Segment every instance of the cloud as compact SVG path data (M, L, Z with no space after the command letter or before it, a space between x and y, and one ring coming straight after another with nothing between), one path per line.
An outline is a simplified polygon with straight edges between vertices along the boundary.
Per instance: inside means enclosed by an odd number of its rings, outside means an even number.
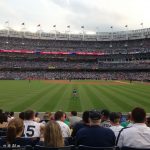
M1 16L0 21L0 27L7 20L9 20L12 27L19 29L22 22L25 22L28 29L36 31L36 25L41 24L43 29L48 32L48 31L53 30L53 25L56 24L59 31L64 32L66 29L67 25L71 25L71 30L81 32L81 26L84 25L86 30L95 31L97 26L99 29L99 31L110 31L110 26L114 26L114 30L125 30L124 26L128 23L129 29L133 29L140 28L140 23L143 22L145 27L150 27L150 17L149 15L150 11L149 9L150 1L136 0L0 0L0 12Z

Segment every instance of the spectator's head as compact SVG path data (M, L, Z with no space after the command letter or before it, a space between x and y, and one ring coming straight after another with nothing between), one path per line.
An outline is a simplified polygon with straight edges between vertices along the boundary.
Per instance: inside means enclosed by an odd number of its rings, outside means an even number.
M88 124L89 122L89 111L84 111L82 115L82 119L85 124Z
M25 112L20 112L19 114L19 118L23 120L24 120L25 114Z
M100 124L101 115L99 111L95 110L93 110L89 112L89 115L90 123L94 124L98 124L96 123Z
M1 125L3 122L7 122L7 115L5 113L1 113L0 116L0 121Z
M138 123L144 123L146 120L146 113L144 109L139 107L137 107L133 109L131 113L131 115L133 122Z
M35 117L38 117L39 113L37 111L35 114Z
M26 110L24 113L25 116L24 117L25 120L33 120L35 116L35 114L33 110Z
M77 116L77 111L71 111L71 116Z
M50 123L49 121L45 128L44 135L44 142L45 146L50 147L63 147L64 145L64 141L62 135L61 129L58 123L54 121L50 121Z
M45 114L43 116L43 120L50 120L52 115L51 112L45 112Z
M21 137L23 132L24 128L23 120L19 118L14 118L16 119L13 119L9 122L7 130L7 139L8 143L13 143L14 142L16 137Z
M4 112L2 111L4 110L0 109L0 114Z
M55 120L59 120L64 122L66 118L66 116L64 112L62 111L57 111L54 116Z
M149 128L150 126L150 117L147 117L146 120L146 124Z
M111 122L111 124L118 124L120 121L120 114L116 112L111 112L109 117Z
M14 112L12 111L9 113L10 117L13 117L14 116Z
M104 120L108 120L109 118L110 113L109 110L105 109L104 108L101 112L101 116L102 122Z

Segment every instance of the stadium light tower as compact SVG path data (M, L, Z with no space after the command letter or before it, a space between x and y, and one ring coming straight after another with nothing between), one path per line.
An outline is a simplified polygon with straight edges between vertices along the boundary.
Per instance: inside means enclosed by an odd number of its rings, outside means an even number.
M125 25L126 31L126 40L128 40L128 25Z
M20 44L24 45L25 30L26 28L25 27L25 23L23 23L25 22L21 23L21 27L22 37L22 43Z
M142 28L141 33L142 38L144 38L144 32L143 27L143 23L140 24Z
M126 41L125 45L124 45L126 49L126 53L128 53L127 49L128 45L128 25L125 25L126 31L125 30L126 34Z
M99 32L99 27L96 27L96 39L98 42L99 36L98 38Z
M26 29L24 21L22 24L21 22L21 30L23 34L22 33L23 38L25 35L25 31Z
M37 27L37 32L39 32L39 38L41 38L42 29L41 24L38 24Z
M6 48L7 47L9 43L9 39L10 29L9 21L5 21L4 27L6 28L7 32L6 44Z
M68 40L70 40L70 25L68 25L67 28L68 36Z
M56 25L53 25L53 26L55 33L55 39L56 41L57 37Z
M113 26L109 27L111 28L111 40L113 40Z
M143 46L144 42L144 34L143 23L140 24L142 28L141 31L142 43L141 41L140 46Z
M82 39L84 42L84 36L85 32L84 28L86 27L82 26L81 25L82 33Z
M111 35L110 42L111 40L109 47L112 48L113 46L112 47L113 35L113 26L110 27L111 31Z
M9 21L5 21L4 27L6 28L7 32L7 36L9 36L10 28Z

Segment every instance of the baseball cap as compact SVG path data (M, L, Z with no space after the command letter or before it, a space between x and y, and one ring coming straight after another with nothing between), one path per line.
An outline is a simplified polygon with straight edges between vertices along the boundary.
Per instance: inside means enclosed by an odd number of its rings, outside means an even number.
M101 112L101 116L102 115L109 117L110 113L109 110L105 109L104 108Z
M101 117L101 115L99 111L95 110L91 110L89 113L89 118L93 120L99 120Z

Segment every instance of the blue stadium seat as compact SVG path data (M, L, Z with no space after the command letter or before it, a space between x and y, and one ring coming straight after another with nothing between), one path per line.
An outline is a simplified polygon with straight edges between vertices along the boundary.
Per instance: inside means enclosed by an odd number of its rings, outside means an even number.
M113 146L115 147L95 147L82 145L79 145L78 148L78 150L118 150L120 148Z
M150 148L146 149L142 148L138 148L130 147L122 147L121 150L150 150Z
M31 146L27 146L23 147L0 147L0 150L33 150L35 149Z
M4 128L3 130L1 127L0 132L0 138L2 136L6 136L7 132L7 129Z
M62 147L55 148L51 147L47 147L36 145L34 149L35 150L73 150L74 146L75 145L71 145Z

